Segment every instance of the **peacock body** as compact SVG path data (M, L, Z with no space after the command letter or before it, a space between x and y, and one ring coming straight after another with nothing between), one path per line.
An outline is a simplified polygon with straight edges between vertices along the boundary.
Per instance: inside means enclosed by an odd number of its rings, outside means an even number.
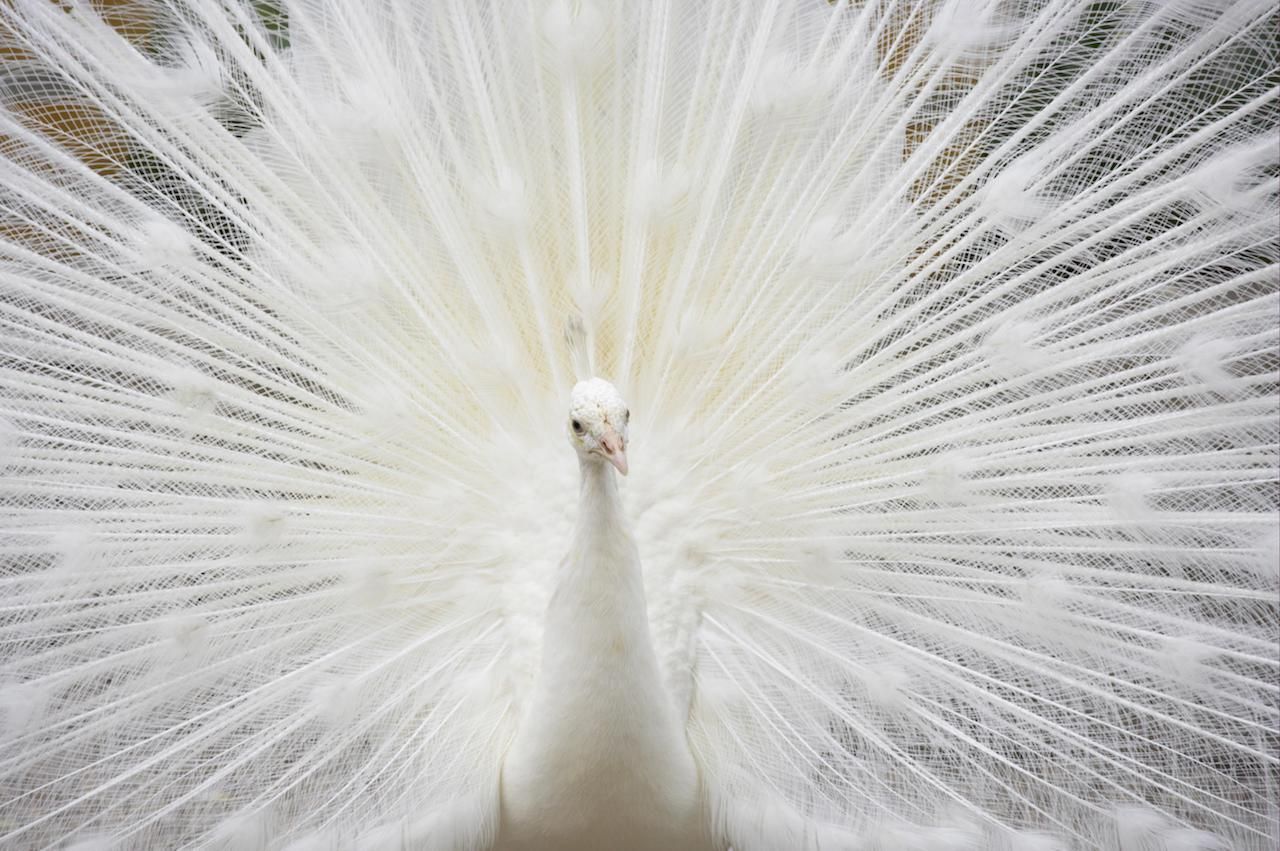
M588 849L1159 851L1273 848L1280 839L1280 519L1280 293L1277 14L1260 0L524 1L303 0L14 3L0 4L0 517L0 846L18 849Z

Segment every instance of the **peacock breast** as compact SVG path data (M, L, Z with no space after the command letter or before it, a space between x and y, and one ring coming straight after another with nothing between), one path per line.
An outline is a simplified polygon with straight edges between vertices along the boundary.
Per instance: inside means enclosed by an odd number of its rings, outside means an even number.
M562 749L555 754L542 750L525 758L513 752L502 774L502 817L497 851L598 851L605 848L620 851L671 851L675 849L710 851L711 844L704 838L696 776L691 764L655 755L636 755L635 743L622 741L619 747L590 750L586 747Z

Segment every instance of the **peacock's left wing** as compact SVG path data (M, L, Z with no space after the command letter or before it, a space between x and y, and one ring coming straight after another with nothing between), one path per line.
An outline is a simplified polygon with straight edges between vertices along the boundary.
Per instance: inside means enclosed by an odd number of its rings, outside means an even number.
M692 90L669 93L678 138L697 138L688 170L705 205L673 213L680 224L650 239L644 310L619 326L642 341L629 392L638 422L628 491L647 574L653 631L718 815L738 847L813 847L822 824L840 824L885 848L1265 848L1275 843L1277 628L1277 192L1274 9L1263 3L1055 3L855 3L770 35L787 46L758 60L752 27L711 31L732 47L699 64ZM716 92L737 91L729 80L755 80L742 109ZM680 123L682 95L703 106L697 127Z

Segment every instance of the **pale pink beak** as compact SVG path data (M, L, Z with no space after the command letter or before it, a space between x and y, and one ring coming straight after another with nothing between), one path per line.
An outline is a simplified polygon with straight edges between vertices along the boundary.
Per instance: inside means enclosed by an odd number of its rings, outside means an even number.
M604 456L618 471L622 475L628 475L628 464L625 452L625 443L617 432L611 428L606 427L604 434L600 439L600 451Z

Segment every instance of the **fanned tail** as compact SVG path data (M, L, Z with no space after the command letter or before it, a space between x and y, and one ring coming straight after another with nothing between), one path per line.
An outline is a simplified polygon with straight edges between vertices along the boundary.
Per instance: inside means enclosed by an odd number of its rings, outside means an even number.
M634 412L625 496L645 567L652 631L698 758L717 835L742 851L812 848L1267 848L1276 841L1278 294L1275 11L1269 2L566 2L17 3L0 4L0 463L4 464L0 844L29 849L101 841L129 847L480 847L493 835L494 779L535 665L550 576L568 541L575 479L561 415L573 378L600 373L625 385Z

